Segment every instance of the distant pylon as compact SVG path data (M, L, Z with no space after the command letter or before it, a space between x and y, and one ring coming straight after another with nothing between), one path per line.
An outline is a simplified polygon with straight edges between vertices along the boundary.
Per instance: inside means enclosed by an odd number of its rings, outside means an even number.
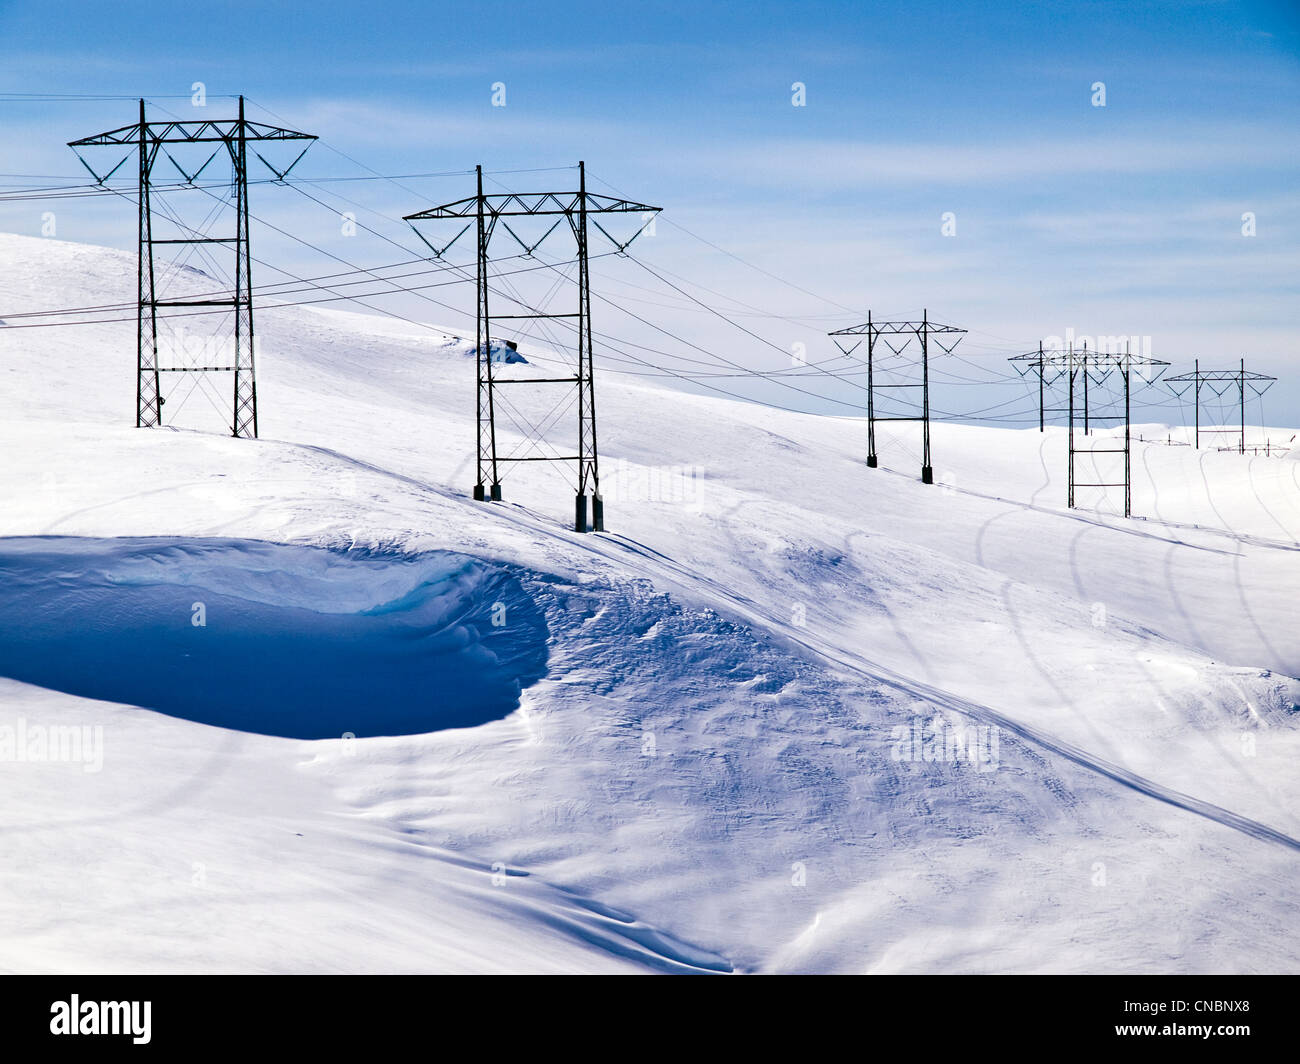
M1054 359L1053 355L1046 353L1040 340L1037 350L1011 357L1009 361L1019 374L1024 377L1033 372L1037 379L1038 416L1040 433L1045 432L1046 413L1065 414L1069 409L1064 406L1046 406L1046 400L1056 382L1064 376L1064 363Z
M878 467L875 426L878 421L913 421L922 423L922 458L921 481L927 484L933 483L933 471L931 462L929 380L929 343L931 339L947 354L954 350L967 330L928 321L928 310L924 310L921 321L873 321L869 311L867 323L829 333L837 346L847 355L851 355L861 344L864 336L867 344L867 392L868 442L867 467ZM901 345L895 348L888 338L883 341L895 355L901 354L915 337L919 342L921 377L919 382L878 385L874 379L877 339L892 336L906 336ZM875 412L875 392L877 388L888 389L902 389L917 388L921 390L920 415L878 417ZM951 344L947 345L937 337L955 335Z
M1085 346L1076 352L1072 343L1063 351L1044 352L1041 342L1037 351L1013 357L1010 361L1021 375L1034 371L1038 379L1040 411L1040 431L1044 430L1044 412L1058 409L1067 414L1067 506L1075 509L1077 488L1121 488L1123 492L1123 516L1130 517L1132 513L1131 418L1132 377L1135 371L1146 376L1148 385L1154 383L1168 362L1132 354L1130 350L1119 353L1091 351ZM1078 455L1122 454L1122 480L1079 482L1076 473ZM1099 414L1090 402L1089 383L1103 385L1116 372L1122 380L1122 413L1108 413L1104 404ZM1122 446L1077 445L1076 434L1081 424L1084 437L1091 436L1093 422L1123 422ZM1066 379L1067 406L1047 409L1044 404L1044 392Z
M1239 453L1245 454L1245 407L1247 390L1251 391L1257 397L1262 396L1276 381L1277 377L1245 371L1243 357L1237 370L1220 370L1200 371L1198 358L1192 373L1166 378L1165 382L1180 401L1190 391L1194 396L1195 447L1199 448L1201 434L1239 433ZM1219 427L1202 429L1200 419L1202 390L1206 387L1220 399L1233 385L1237 386L1240 424L1238 429Z

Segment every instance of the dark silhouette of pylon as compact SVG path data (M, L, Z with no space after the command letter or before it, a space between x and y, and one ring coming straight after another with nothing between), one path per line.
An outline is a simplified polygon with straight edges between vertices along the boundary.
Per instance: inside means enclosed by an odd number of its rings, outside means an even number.
M929 365L929 343L932 337L943 352L950 354L967 330L928 321L928 311L924 311L921 321L873 321L870 312L866 323L833 332L829 334L844 354L851 355L865 339L867 346L867 361L868 468L878 467L875 426L877 422L922 422L922 460L921 481L927 484L933 483L930 436ZM900 355L914 339L919 340L921 376L920 382L875 384L875 348L877 340L881 338L895 355ZM921 389L920 415L878 417L875 412L875 391L879 389ZM905 337L901 346L895 347L889 337ZM937 336L955 336L951 344L946 344Z
M304 141L308 143L288 167L277 171L254 149L254 153L282 182L317 137L245 119L244 98L239 96L237 119L147 122L144 99L140 101L138 123L68 143L101 186L130 156L102 176L89 166L77 148L129 145L138 151L138 232L137 427L161 427L164 397L159 374L166 372L233 372L232 436L257 438L258 427L249 229L248 144L263 141ZM236 227L234 237L215 237L199 234L162 239L154 238L151 193L153 169L161 150L190 187L219 154L223 145L232 164L236 203ZM229 306L235 315L234 352L230 365L200 366L160 366L158 338L158 309L213 309ZM235 252L234 290L229 298L177 299L158 299L155 282L154 247L165 245L197 245L232 244ZM170 144L215 144L214 152L193 174L182 169L164 146Z
M1166 378L1165 382L1180 401L1191 391L1194 395L1195 445L1199 449L1201 434L1239 433L1239 454L1245 454L1245 407L1247 390L1253 392L1256 397L1262 396L1276 381L1276 377L1245 371L1243 357L1237 370L1200 370L1198 358L1192 373ZM1220 427L1202 429L1200 422L1202 390L1207 388L1220 399L1230 388L1235 383L1239 394L1240 425L1238 430Z
M476 167L477 195L405 216L408 222L436 220L469 220L467 224L441 249L430 243L413 224L413 229L438 260L472 226L477 235L476 368L477 479L472 492L475 500L501 500L501 465L511 462L553 461L578 463L574 528L580 532L604 530L604 511L599 482L588 244L588 222L609 238L621 254L661 208L586 191L584 162L578 162L578 191L484 194L482 166ZM499 223L530 256L562 219L566 219L576 242L578 305L575 313L547 314L529 307L529 313L494 315L490 307L489 245ZM577 388L578 410L577 454L502 457L497 448L495 390L502 385L574 384ZM497 377L491 350L494 320L540 320L553 318L576 319L577 349L576 372L572 377L543 378ZM641 213L647 220L628 241L619 244L593 216L611 213ZM557 222L531 247L520 240L504 219L517 216L557 216ZM590 500L591 528L587 523Z

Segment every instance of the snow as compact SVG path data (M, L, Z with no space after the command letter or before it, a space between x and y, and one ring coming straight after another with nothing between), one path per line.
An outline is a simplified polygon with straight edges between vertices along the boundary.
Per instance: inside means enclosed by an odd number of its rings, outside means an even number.
M0 795L10 813L0 839L1 969L124 971L1300 971L1299 683L1300 465L1292 460L1136 444L1133 519L1064 506L1064 433L935 425L935 486L921 485L914 425L880 434L881 469L863 467L864 423L686 394L598 369L607 534L571 533L572 489L534 463L504 479L505 503L472 502L474 388L468 340L369 315L267 305L258 316L260 441L194 430L134 430L134 323L0 330L0 675ZM0 235L4 312L132 300L134 258L104 249ZM102 764L5 758L4 728L102 728ZM549 354L526 348L513 373L550 375Z
M311 739L416 733L450 727L471 727L516 711L519 691L546 673L546 620L512 574L459 555L429 552L414 558L358 550L346 556L315 548L220 540L91 540L60 538L8 541L0 550L0 571L7 593L0 605L0 625L10 633L0 651L0 674L106 701L139 705L225 728Z

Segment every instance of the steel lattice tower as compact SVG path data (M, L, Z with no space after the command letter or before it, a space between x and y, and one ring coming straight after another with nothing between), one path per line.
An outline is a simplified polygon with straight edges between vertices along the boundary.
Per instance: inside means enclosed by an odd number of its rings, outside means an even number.
M580 532L604 530L603 502L599 485L589 260L589 224L595 226L622 252L645 227L645 222L633 237L620 245L593 216L611 213L637 213L652 217L660 208L586 191L585 163L578 162L578 191L484 194L482 166L476 167L477 195L405 216L406 222L467 219L467 224L442 248L435 247L412 225L437 260L472 226L476 231L476 373L477 477L472 496L477 500L502 500L500 467L507 462L576 461L578 472L574 528ZM499 223L529 256L564 219L568 222L576 244L578 301L576 312L549 314L538 311L520 314L492 314L489 243ZM498 387L523 384L575 384L578 401L577 451L576 455L503 457L498 453L495 391ZM494 321L552 319L576 319L577 361L574 377L538 378L498 377L494 369L491 348ZM524 216L556 216L556 222L531 247L515 234L506 218ZM589 498L591 527L587 523Z
M1195 425L1195 446L1199 449L1201 434L1240 433L1239 453L1245 454L1245 412L1246 394L1248 390L1261 397L1276 381L1277 377L1245 371L1243 357L1237 370L1199 370L1199 358L1192 373L1166 378L1165 382L1178 399L1182 400L1190 390L1194 395ZM1202 429L1200 424L1201 398L1203 386L1220 398L1235 384L1239 393L1240 426L1238 431L1224 427Z
M830 333L833 340L845 355L851 355L861 344L864 336L867 344L867 363L868 467L878 467L875 427L878 421L918 421L922 423L922 483L933 484L930 441L929 362L929 343L932 338L945 354L951 354L967 330L928 321L928 311L924 311L921 321L873 321L870 312L866 323ZM900 355L915 338L919 341L920 351L921 381L902 384L876 384L874 379L876 342L880 338L895 355ZM880 389L904 389L921 388L921 412L919 416L877 416L875 412L875 390ZM957 337L947 345L936 337L949 335ZM897 348L888 337L906 337Z
M1054 356L1044 351L1041 340L1036 351L1014 356L1009 359L1016 371L1023 377L1032 370L1036 373L1040 433L1045 432L1046 413L1069 413L1069 406L1046 406L1046 395L1053 384L1063 376L1064 372L1057 363L1052 361ZM1049 368L1051 372L1051 380L1047 380Z
M1041 343L1038 351L1013 357L1009 360L1022 375L1032 371L1038 377L1040 432L1044 427L1044 411L1058 409L1068 413L1067 460L1067 506L1075 509L1077 488L1122 488L1124 493L1123 512L1129 518L1132 510L1131 444L1131 408L1132 378L1135 370L1146 375L1146 384L1153 384L1168 365L1165 361L1130 354L1090 351L1085 347L1077 352L1071 344L1065 351L1044 352ZM1077 480L1076 467L1078 455L1114 454L1123 456L1123 481L1085 482ZM1116 372L1122 381L1123 413L1106 413L1106 405L1099 414L1089 406L1089 382L1100 387ZM1123 422L1122 446L1078 446L1075 437L1081 420L1084 437L1092 435L1092 422ZM1066 382L1067 405L1060 408L1045 408L1043 395L1063 378Z
M253 152L282 182L316 136L246 120L243 96L239 97L237 119L147 122L144 99L139 102L139 123L68 143L81 159L79 148L103 146L133 146L138 152L138 232L137 427L161 427L164 398L160 377L162 372L232 372L234 376L231 429L234 437L257 438L258 430L249 218L248 173L249 144L264 141L307 141L299 155L283 170L277 170L253 148ZM170 160L190 188L224 146L232 166L236 220L234 237L214 237L201 234L163 239L154 238L151 199L153 171L160 150ZM234 354L229 366L160 366L158 338L159 308L231 308L234 315ZM161 245L196 245L200 244L232 244L235 254L234 289L229 298L160 300L156 287L154 248ZM215 144L212 154L194 173L185 172L166 150L168 144ZM101 186L122 163L102 177L82 159L83 164Z

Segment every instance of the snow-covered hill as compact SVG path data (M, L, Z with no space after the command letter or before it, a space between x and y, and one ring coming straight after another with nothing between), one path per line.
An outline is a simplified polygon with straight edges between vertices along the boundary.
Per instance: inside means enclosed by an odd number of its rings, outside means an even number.
M141 971L1300 971L1300 642L1293 616L1300 586L1300 462L1146 444L1135 450L1134 520L1064 509L1063 433L936 425L933 487L918 483L918 440L904 428L881 436L881 469L863 467L864 424L673 392L601 369L597 377L608 534L571 533L572 489L534 463L507 477L504 504L473 503L473 369L465 342L400 322L330 310L265 307L258 318L261 440L134 427L134 323L0 331L0 753L1 969ZM15 311L131 301L135 259L104 249L0 235L0 319ZM515 373L547 375L550 355L525 348Z

